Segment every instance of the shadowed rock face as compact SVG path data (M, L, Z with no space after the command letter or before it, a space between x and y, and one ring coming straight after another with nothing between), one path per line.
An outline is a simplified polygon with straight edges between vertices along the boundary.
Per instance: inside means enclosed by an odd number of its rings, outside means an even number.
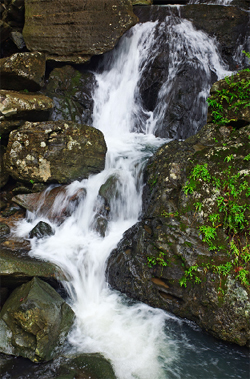
M53 2L47 0L43 1L37 0L25 0L25 23L23 31L23 35L28 49L32 51L42 51L54 56L73 56L72 59L80 56L101 54L113 48L122 34L137 22L137 17L134 15L131 1L125 0L53 0Z

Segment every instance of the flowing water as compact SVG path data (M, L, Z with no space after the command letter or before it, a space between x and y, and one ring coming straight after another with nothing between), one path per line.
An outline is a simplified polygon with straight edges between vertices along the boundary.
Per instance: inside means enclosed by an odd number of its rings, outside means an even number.
M124 379L219 378L247 378L248 360L245 351L237 348L232 348L205 335L191 323L179 319L161 310L152 308L144 304L133 302L115 291L111 290L105 280L105 263L111 251L115 247L125 231L137 221L141 211L142 170L148 157L165 141L154 136L156 125L155 119L161 117L161 112L154 113L143 110L137 84L155 47L156 29L160 27L164 34L163 26L154 21L137 25L123 37L117 49L105 57L102 67L96 74L97 85L94 94L94 102L93 125L104 133L108 148L105 171L80 182L75 182L67 187L67 196L71 196L81 188L85 188L87 193L86 198L77 206L72 215L59 225L50 221L38 212L27 214L27 219L18 225L16 230L17 236L26 237L31 229L41 220L48 222L56 232L53 236L37 240L33 239L31 255L54 262L63 269L68 278L64 285L69 295L69 301L76 315L75 325L68 338L68 349L72 352L100 352L112 362L117 378ZM213 40L204 46L204 35L200 33L195 36L191 24L181 19L173 25L173 37L175 42L180 34L184 34L184 40L188 43L186 47L186 55L193 53L193 43L196 50L205 49L200 58L209 76L212 69L220 77L228 73L218 56ZM96 229L96 220L101 211L102 203L98 194L100 187L109 177L116 178L116 195L111 202L107 229L104 237L100 235ZM182 45L178 45L172 54L173 58L170 75L172 79L178 66L178 57L183 57ZM60 212L63 202L61 198L54 206L56 212ZM201 90L207 93L207 82Z

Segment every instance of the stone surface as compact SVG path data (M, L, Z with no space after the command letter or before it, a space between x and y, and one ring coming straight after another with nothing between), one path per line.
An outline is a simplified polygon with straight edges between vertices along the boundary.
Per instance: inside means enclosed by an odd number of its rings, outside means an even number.
M29 238L33 238L35 237L39 239L45 237L50 236L54 234L52 227L48 224L48 223L41 221L30 231L29 236Z
M8 373L13 379L17 379L18 375L18 372L22 372L22 376L25 377L35 379L52 379L50 378L59 379L73 379L77 378L82 379L116 379L111 363L100 354L95 353L93 354L82 354L71 356L62 356L46 363L39 363L39 365L20 357L17 359L11 356L0 354L0 371L3 373Z
M13 239L9 237L0 243L0 276L1 286L7 287L13 289L22 284L27 282L33 278L31 277L39 277L55 287L59 287L57 280L65 280L65 277L59 268L55 265L51 263L38 260L29 256L30 244L26 241L21 241Z
M221 226L217 229L219 241L224 248L219 251L211 251L203 240L204 235L198 230L200 226L207 223L208 215L215 212L216 199L221 194L213 191L213 187L205 186L202 192L186 196L183 190L190 168L197 164L209 164L208 169L220 173L227 167L224 161L225 157L238 152L238 158L234 163L234 173L240 171L250 185L249 163L244 160L244 156L250 153L250 147L248 140L250 133L250 125L241 129L232 136L229 129L229 135L224 136L224 130L217 130L212 124L208 124L195 136L188 139L184 142L173 141L159 149L154 157L150 159L146 171L147 183L145 187L143 202L144 208L142 220L127 231L118 246L111 254L108 260L107 271L107 278L112 287L125 293L134 299L145 302L154 307L159 307L180 316L194 321L201 327L218 338L241 345L250 345L250 291L249 286L243 286L235 277L237 272L233 270L227 277L206 269L206 264L218 266L227 262L229 249L227 236ZM180 281L190 267L197 265L198 269L197 274L202 283L196 283L192 280L188 281L186 287L180 285ZM202 202L205 207L199 212L195 207L196 202ZM149 264L149 259L154 260L156 264ZM214 139L219 141L214 147ZM167 262L163 267L159 262Z
M0 90L0 122L3 122L4 133L7 133L9 129L13 127L13 124L16 125L17 120L38 121L43 121L47 120L51 111L53 107L53 102L50 98L45 96L41 94L19 92L7 90Z
M149 160L145 172L145 184L143 196L143 213L140 221L126 232L117 247L110 255L107 266L107 278L112 287L121 291L134 299L145 302L154 307L160 307L179 316L195 321L198 325L216 337L235 344L250 346L250 263L242 257L249 237L250 209L249 189L250 185L250 124L234 129L230 126L208 123L195 135L183 141L173 141L160 147L154 156ZM215 237L211 237L212 245L208 245L202 225L216 231ZM195 168L211 175L204 180L202 175L190 176ZM237 255L232 254L232 241L237 241ZM224 86L226 81L220 81L214 87L213 91L220 86ZM246 276L246 281L241 281L239 274L241 270ZM234 113L234 118L241 117L241 111ZM226 265L231 263L229 270L225 272ZM211 215L217 219L212 222ZM238 217L243 217L241 222Z
M20 194L12 198L12 201L31 212L37 213L38 215L43 216L54 222L57 221L60 223L65 220L66 217L70 216L77 206L81 200L85 198L86 194L86 190L83 188L76 189L75 193L68 192L66 186L56 186L58 187L51 188L41 192L28 194Z
M65 56L74 58L89 55L101 54L113 48L123 33L136 23L137 19L133 12L132 3L127 0L73 0L54 0L53 2L46 0L42 2L37 0L25 0L25 23L23 31L23 35L28 49L32 51L42 51L54 56Z
M0 343L0 351L9 354L26 357L34 362L47 361L58 355L74 319L74 313L55 290L48 284L37 278L33 278L31 281L15 289L4 304L0 314L0 332L1 336Z
M38 91L42 87L44 83L45 67L45 55L39 52L31 53L26 52L24 53L16 53L9 57L0 59L0 84L2 89L15 90L19 90Z
M35 182L56 183L69 183L75 180L86 178L91 174L100 172L104 167L105 162L106 146L103 135L99 130L88 126L72 122L54 121L49 122L33 123L27 122L17 131L11 131L5 157L5 166L13 178L27 182L31 180Z
M92 95L96 82L94 74L89 72L80 72L71 66L67 65L60 68L55 68L50 74L44 93L46 95L53 99L54 105L53 111L50 117L51 120L67 120L89 125L92 125L93 100Z

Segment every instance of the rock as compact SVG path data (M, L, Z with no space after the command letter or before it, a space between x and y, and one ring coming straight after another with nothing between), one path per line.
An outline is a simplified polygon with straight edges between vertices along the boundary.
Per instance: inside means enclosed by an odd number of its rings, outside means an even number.
M39 239L44 237L53 235L54 233L52 228L48 223L41 221L30 231L29 236L29 238L35 238L33 237L39 238Z
M99 196L100 196L104 199L105 205L106 207L110 208L111 202L113 200L118 198L119 194L118 187L120 183L120 179L115 175L111 175L107 180L100 188L99 192Z
M72 121L88 125L92 125L93 101L92 97L93 89L96 84L94 73L86 72L82 73L68 65L63 67L54 69L50 74L44 94L52 98L55 105L52 113L50 119L55 121L58 120L65 120Z
M0 314L0 332L2 336L0 344L0 351L9 354L26 357L35 362L50 360L59 355L62 346L69 330L73 323L74 318L74 314L70 307L50 285L37 278L33 278L31 281L15 289L4 304Z
M153 113L155 122L156 135L161 137L170 138L184 139L196 133L206 122L207 105L205 99L201 93L204 89L204 83L207 83L207 89L218 79L212 67L204 70L204 65L199 62L204 58L197 53L194 57L191 53L184 55L185 48L176 49L176 53L179 57L177 66L171 58L173 51L185 34L174 27L181 22L180 15L186 24L186 33L188 33L188 20L199 32L204 31L209 37L218 39L218 49L224 62L228 64L230 70L234 70L241 66L247 66L241 50L248 50L249 18L247 12L234 7L226 7L217 5L195 4L189 4L179 9L175 7L145 6L134 6L134 11L141 22L158 21L155 33L154 43L151 47L152 53L147 60L145 67L138 84L140 95L144 109ZM186 48L193 52L193 47L187 47L190 40L186 40ZM173 71L175 72L172 79L170 75ZM165 24L164 29L161 23ZM241 47L239 52L239 42Z
M72 122L54 121L49 122L33 123L27 122L17 131L11 131L5 157L5 166L13 178L27 182L31 180L35 182L54 183L69 183L75 180L86 178L91 174L99 173L104 167L105 162L106 146L102 132L92 127Z
M22 53L16 53L9 57L0 59L0 72L1 88L11 90L21 90L36 91L40 90L44 83L45 67L45 55L41 53L37 52L31 53L26 52Z
M71 356L65 356L63 355L49 362L36 364L26 359L20 357L17 359L13 357L1 354L0 359L0 369L2 373L8 373L11 377L15 378L15 373L22 372L23 377L32 377L32 379L37 379L41 378L46 379L51 379L52 377L56 379L70 379L79 378L83 379L87 378L96 379L116 379L111 363L100 354L95 353L93 354L82 354Z
M143 209L141 220L126 232L117 247L110 255L107 265L107 279L111 286L137 300L145 302L154 307L158 307L182 317L195 321L200 327L220 339L243 346L250 346L250 326L249 322L250 308L250 265L244 254L249 239L250 207L249 195L250 181L250 168L249 164L250 154L250 124L245 117L246 126L239 125L236 120L236 130L229 126L208 123L195 135L183 141L173 141L160 147L156 153L149 161L145 170L145 182L143 197ZM244 72L229 79L227 88L224 80L215 84L212 91L212 96L217 88L225 88L224 95L228 93L231 83L236 83L239 78L249 81ZM242 120L242 110L247 113L249 105L239 105L239 113L236 107L229 117ZM243 88L246 97L250 87L242 84L240 90L236 91L236 103Z
M17 126L17 120L39 121L43 121L47 120L51 111L53 107L53 101L49 98L41 94L27 93L15 92L17 91L0 90L0 120L3 124L4 134L7 134L12 128Z
M5 237L9 234L10 234L10 229L8 225L4 223L0 223L0 238Z
M4 187L4 186L8 181L9 177L9 173L5 169L3 160L5 149L2 145L0 148L0 188Z
M46 0L41 3L41 1L25 0L25 23L23 33L27 48L32 51L41 51L53 56L64 57L72 60L86 56L101 54L113 48L123 33L137 22L137 18L134 14L131 2L127 0L118 1L118 0L107 1L101 0L84 1L80 0L64 0L63 3L58 0L50 1Z
M23 38L22 33L16 31L12 31L10 35L12 40L15 44L19 50L21 50L26 46L25 43L24 39Z
M234 60L234 56L237 52L237 47L242 44L242 50L244 50L246 46L247 40L249 37L249 17L247 12L236 7L230 6L224 7L226 6L215 5L211 6L206 4L199 4L198 8L195 4L190 4L181 8L181 16L191 21L196 28L205 32L209 35L215 37L219 43L219 50L221 53L224 60L228 63L231 70L237 69L236 64Z
M18 195L12 198L12 201L29 211L48 218L48 220L61 222L65 220L65 218L70 216L77 206L81 200L85 198L86 194L86 190L83 188L77 189L73 194L68 192L66 186L58 186L53 188L45 190L39 193L23 194Z
M0 244L0 276L1 286L13 289L20 285L29 281L34 277L38 277L52 285L53 287L58 288L59 286L58 280L66 280L65 276L57 266L49 262L45 262L29 256L29 252L31 248L29 243L26 241L21 241L8 237L9 238Z

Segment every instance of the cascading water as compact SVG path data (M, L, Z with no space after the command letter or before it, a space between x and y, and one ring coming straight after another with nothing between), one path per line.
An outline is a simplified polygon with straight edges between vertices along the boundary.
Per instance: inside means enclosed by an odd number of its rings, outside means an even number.
M185 322L158 309L153 309L142 303L133 303L118 293L110 289L105 281L105 261L126 230L136 222L141 211L142 169L148 157L165 141L153 136L152 113L143 110L137 84L155 45L157 22L149 22L134 27L122 40L113 54L108 54L104 62L104 72L96 74L97 85L94 95L95 104L93 118L93 125L104 133L108 148L105 171L81 182L75 182L67 187L67 197L77 192L80 188L84 188L87 194L74 211L60 226L52 222L38 212L33 214L29 213L27 219L18 225L16 231L17 235L24 237L41 219L51 224L55 232L53 236L38 240L32 239L32 255L55 263L62 268L68 279L64 284L70 296L70 303L76 315L76 322L68 338L71 352L100 352L112 361L118 379L209 378L227 378L244 377L247 363L242 359L239 364L226 360L229 350L218 342L210 344L209 339L205 345L196 337L195 343L191 342L190 329ZM102 203L98 189L111 178L115 181L114 195L110 203L110 213L106 215L107 227L104 237L99 233L95 223L101 213ZM177 35L190 32L190 25L183 21L181 25L175 25ZM209 58L217 68L220 64L217 55ZM217 54L212 48L206 50L205 54ZM235 357L240 361L241 353L234 351ZM191 48L189 44L186 49L186 54L190 54ZM173 62L178 56L173 50ZM60 203L55 206L60 213ZM198 334L197 327L192 333ZM174 73L174 69L170 74L172 79ZM198 36L194 41L199 44ZM179 64L173 63L173 68Z

